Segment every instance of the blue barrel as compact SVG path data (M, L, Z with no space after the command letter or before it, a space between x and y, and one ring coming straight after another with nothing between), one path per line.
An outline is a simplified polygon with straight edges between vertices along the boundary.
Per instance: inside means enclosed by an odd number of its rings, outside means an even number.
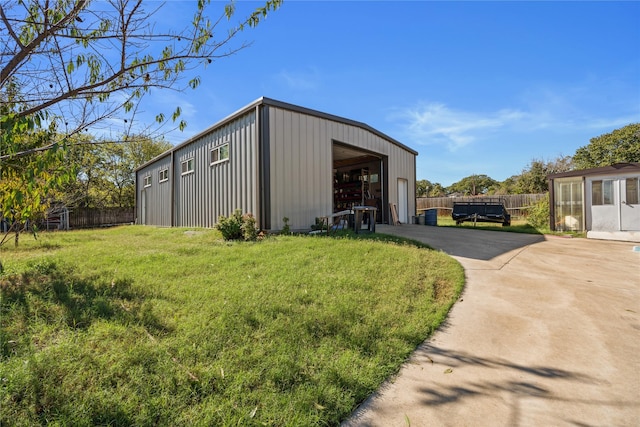
M437 209L430 209L425 211L425 225L432 226L437 226Z

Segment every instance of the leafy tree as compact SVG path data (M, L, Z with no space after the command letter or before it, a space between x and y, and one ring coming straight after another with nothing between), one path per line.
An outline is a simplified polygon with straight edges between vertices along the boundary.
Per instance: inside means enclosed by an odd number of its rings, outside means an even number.
M554 160L545 162L539 159L533 159L526 169L524 169L520 175L516 177L515 183L513 187L513 193L518 194L526 194L543 193L548 191L547 175L551 174L565 172L573 169L573 164L571 156L560 156Z
M0 224L8 230L0 241L0 246L6 242L11 232L15 234L14 244L18 245L20 234L28 229L30 221L43 213L45 203L52 191L71 177L72 169L64 163L67 142L64 138L45 152L36 152L23 158L12 156L18 152L27 152L50 141L55 132L55 123L50 123L45 127L42 121L42 115L36 114L27 117L21 116L17 113L16 107L20 99L18 85L10 84L0 95L0 152L6 153L6 158L0 161Z
M442 197L446 195L446 189L439 183L434 183L428 193L428 197Z
M75 178L64 188L60 198L67 206L88 207L98 208L105 207L133 207L135 194L135 169L139 166L171 148L171 144L163 140L155 140L142 136L135 136L120 142L96 144L77 144L71 148L73 162L77 165L77 172Z
M493 194L498 195L516 194L515 186L519 175L515 175L506 179L498 184L494 189Z
M29 227L32 220L44 214L47 200L53 192L71 178L73 169L65 160L65 154L66 150L64 146L55 145L49 150L15 160L10 157L0 164L0 220L8 229L0 241L0 245L4 244L10 234L14 233L14 242L17 247L20 234L30 229L35 233L33 226ZM6 149L20 151L29 150L49 140L53 131L39 128L37 120L26 118L18 118L12 113L0 116L0 124L3 130L9 130L13 132L3 132L0 136L0 145Z
M576 169L583 169L606 166L621 162L640 162L640 123L635 123L591 139L588 145L578 148L573 158Z
M446 188L448 193L458 192L467 195L476 196L474 195L486 194L498 186L499 182L485 175L470 175Z
M416 182L416 197L438 197L443 196L446 194L443 186L439 183L432 183L428 180L420 180Z
M432 186L432 183L428 180L423 180L425 179L416 181L416 197L427 197L429 190Z
M10 222L18 240L19 232L43 210L50 192L74 175L72 168L58 169L69 146L81 132L96 129L107 119L120 119L126 135L141 131L134 124L135 113L143 96L153 89L196 89L202 80L192 74L193 70L228 56L249 45L244 42L234 43L236 36L247 27L254 27L272 11L280 7L282 0L270 0L237 23L230 22L235 13L234 2L229 3L212 20L209 16L211 5L209 0L194 2L193 19L181 28L158 32L154 28L153 16L160 6L148 12L142 0L113 0L100 2L60 0L0 0L0 129L0 181L2 185L0 199L2 220ZM122 179L113 179L112 184L123 190L126 184L125 173ZM165 122L165 112L158 112L156 119L159 127ZM170 114L173 122L178 121L181 112L178 108ZM187 123L179 120L178 127L182 130Z
M249 45L244 42L234 43L236 36L247 27L254 27L271 11L279 7L283 0L270 0L237 24L230 22L235 12L234 2L228 3L215 19L209 18L210 0L201 0L193 3L193 20L181 28L158 32L153 25L153 16L159 8L154 5L155 10L147 11L142 0L114 0L103 2L56 0L5 0L0 5L0 21L5 28L0 28L0 43L3 61L0 71L0 91L4 91L9 85L16 84L22 92L15 110L18 118L46 115L49 122L58 122L62 135L72 135L91 127L108 118L120 118L131 130L138 103L152 88L167 89L197 88L201 80L190 73L196 68L228 56ZM58 141L50 141L25 153L16 152L13 156L50 149ZM165 112L159 112L155 119L161 123L165 121ZM170 116L175 122L181 114L178 107ZM178 127L182 128L187 124L181 120ZM192 76L185 84L185 76Z

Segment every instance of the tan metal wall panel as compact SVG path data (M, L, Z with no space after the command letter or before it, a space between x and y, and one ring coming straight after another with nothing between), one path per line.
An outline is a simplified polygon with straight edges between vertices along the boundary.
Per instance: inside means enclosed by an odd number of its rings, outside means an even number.
M137 186L136 193L138 198L136 208L136 223L163 226L171 226L171 183L174 178L170 168L170 164L171 156L169 155L160 159L137 172ZM164 182L159 182L159 172L165 169L169 169L169 180ZM144 188L144 177L151 176L151 186Z
M271 203L272 229L279 230L284 225L282 218L286 216L290 219L289 224L292 229L308 229L316 217L330 213L333 208L333 170L332 149L334 141L353 146L388 157L389 161L388 194L390 202L397 203L397 178L403 178L409 181L408 210L411 215L415 210L415 155L405 150L388 140L360 127L269 105L269 119L271 167L270 175L271 185Z
M157 160L138 171L138 198L145 194L147 224L171 225L171 213L173 209L174 225L193 227L213 227L220 215L228 216L237 208L268 219L272 230L280 230L284 224L282 219L286 216L292 229L308 229L316 217L330 213L333 208L333 141L375 153L388 159L387 181L389 186L384 190L390 202L397 202L397 178L403 178L409 181L409 212L415 212L415 153L376 131L360 124L321 114L265 103L260 108L268 109L268 144L268 164L263 172L268 173L268 212L259 212L259 153L257 136L256 107L223 122L173 150L174 163L170 173L169 189L156 185L158 169L171 160L170 155ZM210 165L210 149L228 142L230 157L228 161ZM185 176L181 176L181 162L189 158L194 158L194 172ZM146 172L154 174L154 185L143 192L143 177ZM142 207L139 199L137 207L139 217ZM173 187L173 207L171 205L171 187Z
M176 202L175 211L176 225L186 227L214 227L220 215L229 216L237 209L241 209L244 213L256 213L258 208L258 197L255 186L257 172L253 166L256 162L257 150L257 142L255 136L255 113L252 111L221 127L216 129L187 145L176 150L174 170L178 178L175 185ZM211 150L229 143L229 160L211 165ZM181 175L181 163L193 157L195 168L194 172L186 175Z

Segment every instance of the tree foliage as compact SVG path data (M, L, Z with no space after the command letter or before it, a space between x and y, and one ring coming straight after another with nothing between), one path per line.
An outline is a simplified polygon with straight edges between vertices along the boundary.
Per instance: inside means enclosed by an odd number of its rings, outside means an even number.
M31 220L42 214L54 191L76 176L74 168L67 164L70 147L77 143L83 148L92 142L81 136L83 131L98 133L115 119L125 126L117 130L125 142L131 142L133 134L151 131L134 125L136 112L144 95L153 89L196 89L202 80L192 72L248 46L246 42L235 42L236 36L247 27L253 27L282 4L282 0L269 0L238 22L233 22L236 10L233 1L217 11L214 18L209 17L212 7L210 0L189 3L193 8L193 19L177 28L159 31L155 28L153 16L161 5L140 0L112 0L93 2L86 0L0 0L0 181L0 220L10 223L18 241L19 234ZM86 153L91 159L83 168L86 177L91 166L110 168L110 175L103 181L119 192L110 203L131 204L132 165L136 156L146 158L143 147L136 153L123 151L134 145L112 145L104 149L90 148L80 155L83 160ZM185 125L178 108L171 113L157 112L156 121L160 127L169 116L181 130Z
M447 188L447 192L451 193L455 192L473 196L490 193L498 186L499 182L486 175L475 175L475 174L464 178L448 187Z
M198 88L201 79L189 72L198 67L228 56L247 46L245 42L234 42L234 38L247 27L256 26L269 12L278 8L283 0L270 0L238 23L231 22L235 12L234 3L230 3L213 18L208 17L211 7L209 0L194 1L193 20L179 28L159 32L152 22L158 6L138 0L112 0L99 2L60 0L7 0L0 4L0 42L3 60L0 72L0 93L14 85L19 86L22 96L16 100L15 114L20 118L46 114L48 122L57 122L61 135L68 136L90 128L94 129L106 119L116 117L131 126L140 99L153 88L172 89ZM155 119L161 123L169 116L176 122L181 114L178 108L170 114L159 112ZM52 148L58 141L49 141L24 153ZM178 127L183 128L186 124L181 121ZM157 8L148 11L145 7Z
M591 139L589 144L578 149L573 157L573 160L577 169L583 169L606 166L622 162L640 162L640 123L635 123Z
M78 166L74 178L62 190L59 198L67 207L86 207L93 208L116 207L133 207L135 200L135 169L139 166L171 148L171 144L163 140L155 140L142 136L133 136L122 142L102 143L75 143L70 150L70 161Z
M56 144L46 151L35 153L29 156L16 159L10 157L0 164L0 220L8 230L0 242L0 245L6 242L7 238L12 231L15 235L14 244L18 245L20 234L30 229L35 232L33 228L28 226L33 219L43 215L48 199L52 193L72 177L73 166L66 162L66 141L62 144ZM39 129L37 120L24 117L18 117L14 114L8 113L0 116L0 125L2 129L8 131L0 133L0 146L5 148L5 152L30 150L34 147L40 146L44 141L48 141L53 133L52 129Z
M416 183L416 197L440 197L446 195L445 190L443 186L439 183L432 183L428 180L418 180Z
M528 194L543 193L548 191L548 185L547 176L551 174L569 171L573 169L573 162L571 156L560 156L555 159L550 161L546 161L538 159L533 159L529 165L522 171L520 175L516 175L510 193L515 194Z

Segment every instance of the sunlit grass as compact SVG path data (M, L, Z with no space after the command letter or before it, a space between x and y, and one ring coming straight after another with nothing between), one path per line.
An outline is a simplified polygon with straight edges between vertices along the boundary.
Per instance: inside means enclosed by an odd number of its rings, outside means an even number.
M361 239L349 234L341 237L277 236L255 243L227 243L213 230L164 229L132 226L112 229L42 234L38 241L24 238L19 248L0 248L5 273L0 278L2 296L0 316L0 425L60 424L65 425L336 425L398 368L414 348L428 336L442 320L463 286L464 274L458 263L445 255L413 243L377 234Z
M549 227L535 227L527 222L526 218L513 218L510 226L504 226L500 223L494 223L478 222L475 224L472 222L465 222L457 226L455 222L450 216L438 216L438 226L451 227L457 227L472 228L484 230L495 231L514 232L518 233L539 234L570 235L574 237L586 237L586 233L582 232L557 232L551 231Z

